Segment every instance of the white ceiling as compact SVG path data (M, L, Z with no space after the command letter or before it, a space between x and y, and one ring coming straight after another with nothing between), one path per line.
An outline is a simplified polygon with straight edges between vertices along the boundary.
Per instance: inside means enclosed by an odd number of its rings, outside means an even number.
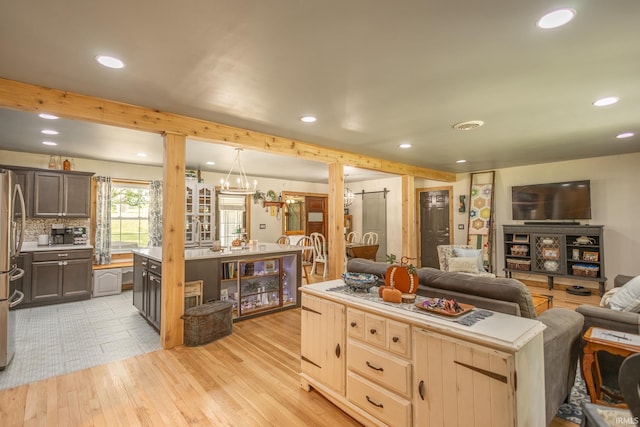
M640 151L640 46L640 1L520 0L405 0L396 2L367 0L305 2L290 0L191 0L184 3L166 0L40 2L26 0L3 3L0 21L0 77L128 103L452 173L465 172ZM30 113L0 110L0 148L15 150L151 164L163 162L160 136L73 121L47 122ZM326 165L244 151L243 163L257 175L316 181L326 180ZM233 148L188 141L188 167L227 171L234 157ZM545 12L564 6L578 10L575 20L564 27L543 31L534 24ZM122 71L103 68L93 60L98 53L119 56L127 65ZM467 132L452 130L452 124L468 120L484 120L486 126ZM61 132L51 139L60 144L53 149L43 146L40 130L46 126ZM620 96L619 104L598 108L590 104L603 96ZM297 119L304 114L316 114L318 122L306 125ZM618 133L631 131L637 135L624 141L614 138ZM409 151L397 148L404 141L414 145ZM144 161L134 155L142 150L150 155ZM206 160L216 161L214 168L203 165Z

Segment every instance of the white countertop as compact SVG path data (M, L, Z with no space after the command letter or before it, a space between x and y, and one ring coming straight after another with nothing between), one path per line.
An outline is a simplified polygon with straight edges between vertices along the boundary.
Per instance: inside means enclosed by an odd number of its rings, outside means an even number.
M402 308L389 305L385 303L372 301L362 298L328 290L337 287L345 286L345 283L340 279L300 287L301 292L311 294L366 310L377 312L383 315L421 327L427 330L444 332L472 341L481 342L503 350L512 351L517 351L546 328L544 324L537 320L514 316L496 312L492 315L477 322L471 326L466 326L455 322L448 318L434 314L410 311Z
M55 245L44 245L42 246L38 245L36 241L31 242L23 242L21 252L27 252L50 251L65 251L72 250L89 249L93 249L93 246L88 244L82 245L65 244Z
M300 251L305 248L295 245L282 245L274 243L260 243L255 247L248 247L244 249L232 250L226 248L222 251L213 251L209 248L185 248L185 260L216 258L223 258L240 256L268 254L273 254L296 251ZM150 248L142 248L132 249L132 252L158 261L162 261L162 247L152 247Z

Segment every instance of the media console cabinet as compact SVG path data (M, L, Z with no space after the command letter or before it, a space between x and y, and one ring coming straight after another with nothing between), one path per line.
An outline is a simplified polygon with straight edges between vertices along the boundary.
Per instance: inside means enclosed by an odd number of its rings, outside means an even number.
M391 304L382 302L380 298L336 291L345 285L341 279L301 287L301 387L308 391L314 389L362 424L380 426L451 426L545 427L545 415L543 337L544 324L536 320L495 313L470 326L455 323L455 319L423 312L411 304Z
M547 276L549 290L553 288L553 282L555 277L588 281L598 282L600 296L604 293L606 278L604 268L604 254L603 225L503 225L504 239L505 273L511 278L513 273L522 273L543 275Z

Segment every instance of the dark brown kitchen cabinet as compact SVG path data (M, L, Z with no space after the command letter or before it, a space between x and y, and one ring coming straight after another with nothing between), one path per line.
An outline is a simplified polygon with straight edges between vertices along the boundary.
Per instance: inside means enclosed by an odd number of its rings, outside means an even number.
M90 216L90 203L91 177L93 173L42 171L35 171L33 178L33 217L67 217L86 218Z
M143 317L153 326L157 329L160 330L161 308L161 262L147 258L134 253L134 272L133 295L133 303Z
M32 256L31 269L31 278L30 301L26 306L32 306L87 299L91 297L91 279L92 267L91 250L72 250L68 251L56 251L34 252Z

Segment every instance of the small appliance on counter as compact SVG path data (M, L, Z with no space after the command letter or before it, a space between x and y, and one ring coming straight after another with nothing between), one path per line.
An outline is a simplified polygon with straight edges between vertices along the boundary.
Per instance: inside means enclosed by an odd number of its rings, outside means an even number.
M65 227L64 232L64 236L63 241L65 245L73 245L74 229L73 227Z
M86 245L87 243L87 228L85 227L73 227L73 244L76 245Z
M51 235L50 244L53 245L60 245L65 243L65 228L60 224L53 224L51 230Z

